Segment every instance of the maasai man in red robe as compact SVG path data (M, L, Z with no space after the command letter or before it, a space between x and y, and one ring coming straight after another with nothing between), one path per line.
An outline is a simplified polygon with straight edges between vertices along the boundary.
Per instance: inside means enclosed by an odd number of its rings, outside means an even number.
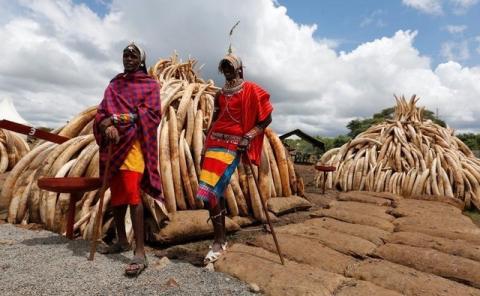
M214 229L214 242L205 259L205 264L216 261L226 249L227 244L226 239L225 218L226 208L223 193L242 156L249 157L252 163L258 166L260 162L264 133L264 129L272 122L271 113L273 108L269 101L270 95L255 83L243 80L243 68L241 60L236 55L229 53L220 61L219 70L225 77L226 81L224 86L215 98L215 110L211 127L207 134L197 197L207 204Z
M131 43L123 50L123 59L124 71L113 78L105 91L104 98L98 107L94 125L94 133L100 148L100 174L103 175L107 156L108 145L113 144L109 181L111 193L111 199L110 204L113 208L114 219L118 241L102 251L106 253L119 253L130 249L126 234L124 221L127 209L129 205L135 240L134 257L125 269L126 275L137 275L147 267L146 257L144 247L144 211L140 189L154 198L162 202L161 185L158 169L157 129L160 122L160 107L159 86L157 82L147 74L145 63L145 53L137 44Z

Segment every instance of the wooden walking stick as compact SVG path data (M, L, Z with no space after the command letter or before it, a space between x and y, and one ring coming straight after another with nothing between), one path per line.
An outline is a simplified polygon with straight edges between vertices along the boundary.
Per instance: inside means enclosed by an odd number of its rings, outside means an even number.
M88 260L92 261L94 258L96 250L98 238L101 231L101 226L102 226L101 222L102 218L103 204L105 192L108 186L108 178L110 170L110 165L112 153L113 145L111 142L108 146L107 159L106 164L103 176L102 186L99 193L99 205L97 213L95 219L93 227L93 236L91 244L90 255Z
M253 174L253 178L256 186L259 191L259 193L262 205L263 210L266 217L267 222L269 226L276 246L277 252L280 258L282 265L285 265L284 261L276 235L272 224L270 220L266 204L266 200L259 189L258 181L255 177L252 163L249 157L248 156L247 151L244 151L245 159L246 157L251 173Z

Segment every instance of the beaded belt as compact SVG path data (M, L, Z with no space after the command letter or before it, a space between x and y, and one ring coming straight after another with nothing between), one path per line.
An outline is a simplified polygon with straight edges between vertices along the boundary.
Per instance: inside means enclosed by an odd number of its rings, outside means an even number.
M211 134L211 138L216 140L220 140L228 143L237 144L242 140L242 137L240 136L225 134L216 132L212 132Z

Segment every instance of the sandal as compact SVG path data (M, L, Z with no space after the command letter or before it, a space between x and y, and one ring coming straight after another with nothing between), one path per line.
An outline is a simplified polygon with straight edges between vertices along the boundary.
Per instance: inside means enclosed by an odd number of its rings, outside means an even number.
M129 244L122 244L118 242L115 243L109 246L104 245L102 248L99 248L98 252L102 254L116 254L131 250L131 248Z
M226 242L221 245L221 251L214 251L212 250L212 246L210 246L210 250L207 254L204 260L204 264L207 265L210 263L214 263L216 261L226 252L227 246L227 242Z
M136 277L143 271L148 267L148 263L146 255L142 258L143 257L134 256L133 258L127 266L125 270L125 274L128 276L134 276Z

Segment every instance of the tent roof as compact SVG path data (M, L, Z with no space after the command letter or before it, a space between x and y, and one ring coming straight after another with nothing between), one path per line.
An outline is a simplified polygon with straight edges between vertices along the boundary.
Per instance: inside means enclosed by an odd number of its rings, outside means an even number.
M24 124L30 125L17 111L11 99L9 98L4 98L0 103L0 120L5 119L19 123Z

